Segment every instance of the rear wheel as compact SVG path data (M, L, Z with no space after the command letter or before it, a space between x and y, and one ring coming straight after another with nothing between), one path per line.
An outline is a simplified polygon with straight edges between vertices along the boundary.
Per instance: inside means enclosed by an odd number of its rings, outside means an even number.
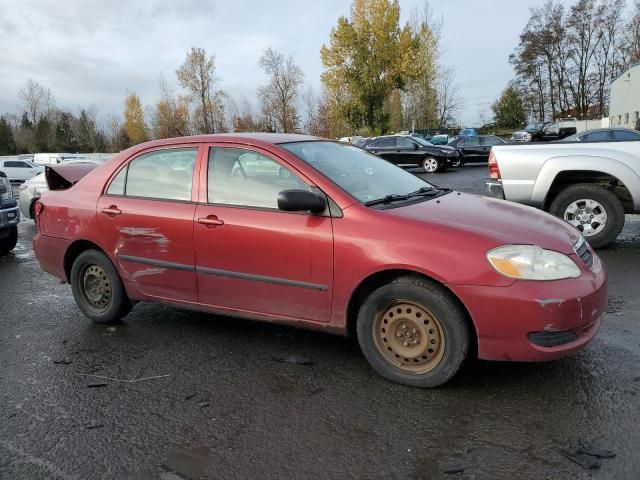
M373 368L382 376L392 381L406 385L429 388L444 384L457 373L467 356L470 339L469 329L464 311L448 291L436 283L423 279L411 277L402 277L377 289L369 295L360 308L357 321L358 339L363 353Z
M598 185L590 184L579 184L568 187L559 193L550 206L550 213L564 220L578 229L593 248L603 247L615 240L623 228L625 219L624 209L619 199L610 191Z
M79 255L73 263L70 276L70 281L74 298L81 311L95 323L108 323L117 322L128 314L133 306L127 296L121 279L112 263L104 253L96 250L87 250Z
M440 169L440 163L438 159L434 157L426 157L423 161L422 166L425 173L437 173Z
M0 233L0 251L0 256L6 255L14 249L17 243L18 235L18 231L17 226L13 226Z

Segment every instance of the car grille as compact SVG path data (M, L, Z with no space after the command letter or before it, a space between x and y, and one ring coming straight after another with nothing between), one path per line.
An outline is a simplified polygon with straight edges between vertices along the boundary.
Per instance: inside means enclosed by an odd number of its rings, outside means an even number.
M582 236L574 246L574 250L577 254L587 266L590 269L592 269L594 261L593 255L590 250L586 241Z

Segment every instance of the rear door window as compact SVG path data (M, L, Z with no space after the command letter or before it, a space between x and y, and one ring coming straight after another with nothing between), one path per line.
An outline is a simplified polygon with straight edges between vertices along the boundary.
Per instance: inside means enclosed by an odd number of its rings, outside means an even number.
M486 146L492 146L501 144L502 142L499 138L491 136L486 136L488 137L481 137L481 145Z
M134 159L123 169L117 174L107 189L107 194L120 195L143 198L186 201L191 200L193 175L197 154L197 148L177 148L154 151L144 154Z
M375 145L373 146L380 148L391 147L395 147L396 145L396 139L392 137L388 137L386 138L382 138L376 141Z

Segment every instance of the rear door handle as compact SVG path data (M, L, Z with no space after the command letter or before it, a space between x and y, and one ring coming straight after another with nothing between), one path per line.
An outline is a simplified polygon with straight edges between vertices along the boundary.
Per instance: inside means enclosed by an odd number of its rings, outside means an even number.
M112 206L105 208L102 209L101 212L107 215L112 216L120 215L122 212L121 210L116 207L118 206L113 205Z
M206 217L197 218L197 222L204 225L208 228L212 228L217 226L224 225L224 221L219 219L218 218L218 217L214 215L210 215Z

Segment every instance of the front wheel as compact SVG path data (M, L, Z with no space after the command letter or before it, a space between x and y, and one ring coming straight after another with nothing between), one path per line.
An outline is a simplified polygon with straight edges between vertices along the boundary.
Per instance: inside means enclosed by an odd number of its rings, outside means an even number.
M412 277L401 277L371 293L362 304L357 317L357 335L362 352L376 372L389 380L406 385L427 388L437 387L449 381L459 370L467 356L470 342L470 334L465 311L445 288L429 280Z
M5 231L0 233L0 251L0 256L6 255L14 249L17 243L18 235L18 231L17 226L12 226Z
M564 220L578 229L593 248L603 247L614 241L623 228L625 219L624 209L619 199L610 191L598 185L590 184L577 184L568 187L559 193L550 206L550 213Z
M128 314L132 307L119 274L107 256L102 252L95 250L87 250L79 255L73 263L70 276L70 282L74 298L78 306L85 316L96 323L110 323L117 322Z
M425 173L437 173L440 169L440 163L438 159L433 157L426 157L423 161L422 166Z

